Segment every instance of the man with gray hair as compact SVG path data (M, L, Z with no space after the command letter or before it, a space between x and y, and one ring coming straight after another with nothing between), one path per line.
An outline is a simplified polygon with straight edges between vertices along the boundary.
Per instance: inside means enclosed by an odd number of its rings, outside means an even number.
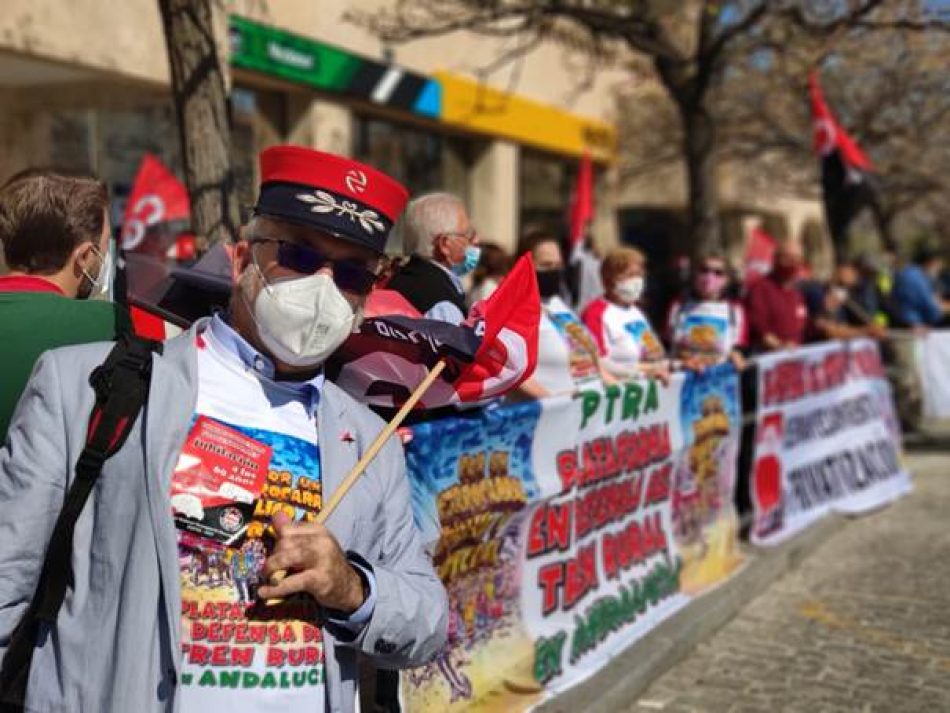
M464 290L459 278L472 271L478 263L480 255L477 232L472 225L464 204L458 197L448 193L440 192L422 195L409 203L404 217L403 236L404 251L412 257L389 281L388 287L398 292L426 317L456 324L463 322L466 312Z

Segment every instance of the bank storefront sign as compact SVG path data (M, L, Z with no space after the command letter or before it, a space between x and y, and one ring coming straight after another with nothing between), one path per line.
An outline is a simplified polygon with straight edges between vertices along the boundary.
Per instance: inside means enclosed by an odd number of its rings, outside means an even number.
M404 110L430 118L438 118L441 114L441 87L437 81L396 66L383 64L348 52L342 49L237 16L231 16L229 33L232 65L325 91L341 93L371 102Z
M431 119L470 133L501 138L559 154L578 157L587 154L597 161L612 161L616 156L616 130L610 124L570 113L558 108L493 88L460 74L442 71L426 76L396 65L377 62L337 47L237 16L230 16L231 65L326 92L335 93Z

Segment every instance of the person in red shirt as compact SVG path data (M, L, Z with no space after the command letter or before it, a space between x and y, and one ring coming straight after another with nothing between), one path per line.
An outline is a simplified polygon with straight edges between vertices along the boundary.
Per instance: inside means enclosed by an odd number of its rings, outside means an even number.
M756 352L772 351L801 345L805 338L808 316L805 300L796 283L802 266L802 253L800 244L790 241L780 245L776 252L773 269L767 276L753 283L749 288L745 299L752 350Z

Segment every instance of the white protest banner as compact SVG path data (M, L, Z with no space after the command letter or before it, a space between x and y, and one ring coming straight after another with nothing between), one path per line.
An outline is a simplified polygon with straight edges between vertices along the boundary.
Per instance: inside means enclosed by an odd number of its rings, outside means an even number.
M434 560L450 600L449 642L435 663L406 673L402 693L407 711L518 711L527 709L597 672L614 656L708 588L729 576L741 562L733 500L740 415L737 378L731 367L720 367L700 376L677 375L667 387L653 381L636 381L568 396L489 410L478 418L450 419L416 426L407 453L416 519L434 546Z
M902 464L900 428L895 415L890 387L884 376L877 344L869 340L855 340L848 342L830 342L759 357L757 427L753 466L750 481L754 518L751 539L754 544L766 545L781 542L831 511L862 512L889 502L909 491L912 483Z
M930 332L916 340L916 353L918 372L921 383L925 417L937 419L950 419L950 329Z

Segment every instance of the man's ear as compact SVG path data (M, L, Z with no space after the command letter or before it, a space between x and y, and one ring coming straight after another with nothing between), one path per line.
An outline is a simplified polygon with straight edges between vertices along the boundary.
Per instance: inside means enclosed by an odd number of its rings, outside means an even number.
M240 240L232 245L225 246L231 260L231 274L232 284L237 284L241 276L251 260L251 247L249 242L245 240Z
M83 241L74 248L70 257L69 261L72 265L74 274L77 278L82 276L84 270L88 272L91 264L91 259L94 253L94 246L92 242L88 241Z
M443 235L439 235L432 239L432 257L437 260L443 260L447 257L446 242L448 238Z

